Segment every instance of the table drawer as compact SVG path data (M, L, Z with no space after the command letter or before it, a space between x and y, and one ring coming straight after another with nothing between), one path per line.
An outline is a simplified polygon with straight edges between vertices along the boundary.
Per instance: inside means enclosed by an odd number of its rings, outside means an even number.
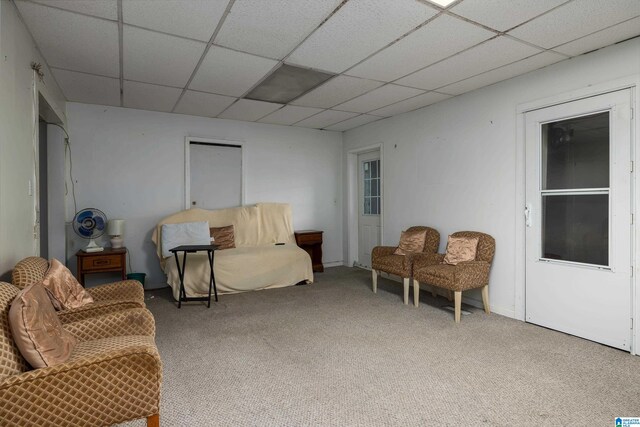
M296 236L297 242L299 244L311 244L322 243L322 233L311 233L307 234L301 234Z
M94 270L112 268L122 268L122 257L119 255L105 255L103 256L82 258L82 266L83 270Z

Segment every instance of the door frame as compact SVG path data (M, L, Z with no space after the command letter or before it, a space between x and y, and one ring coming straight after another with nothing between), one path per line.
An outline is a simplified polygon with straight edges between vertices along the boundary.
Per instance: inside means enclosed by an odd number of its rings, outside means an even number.
M380 245L384 243L383 239L384 233L384 214L385 210L384 201L385 201L384 192L385 181L384 176L384 143L379 143L353 149L347 152L347 170L346 174L347 180L347 255L346 253L347 266L353 266L358 257L359 248L358 225L359 206L358 191L358 174L359 170L358 159L358 155L369 152L378 151L380 156L380 176L382 183L380 190L381 200L380 227Z
M244 206L245 202L245 184L246 178L245 173L246 167L245 150L244 141L234 140L230 140L215 138L209 138L185 136L184 157L185 172L184 176L185 196L184 202L185 210L191 209L190 178L190 146L191 142L207 143L212 145L240 147L241 151L241 206Z
M516 110L516 152L515 201L515 273L514 306L516 319L525 321L526 251L526 242L525 238L526 228L524 213L526 198L526 172L525 143L526 131L525 114L532 111L629 88L631 92L631 104L633 112L631 118L631 158L635 166L631 178L631 206L633 217L638 217L637 213L640 206L640 187L636 179L637 171L640 166L640 151L636 147L640 133L640 122L635 115L640 109L640 100L636 89L640 86L640 76L632 75L626 77L577 89L572 91L524 103L518 104ZM631 286L631 314L630 325L632 324L630 353L634 355L640 355L640 289L638 289L638 276L640 264L637 258L640 239L640 227L636 226L638 220L634 219L632 227L631 246L631 265L632 269Z

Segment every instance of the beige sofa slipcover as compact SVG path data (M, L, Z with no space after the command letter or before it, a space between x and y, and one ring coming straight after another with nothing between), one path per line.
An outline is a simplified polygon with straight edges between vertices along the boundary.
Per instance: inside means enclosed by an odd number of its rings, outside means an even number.
M234 226L236 248L215 251L214 270L217 289L219 293L234 293L247 291L291 286L304 281L313 282L311 259L307 253L296 245L293 229L291 209L288 204L270 203L261 203L256 205L217 210L191 209L182 211L165 218L159 222L151 238L157 246L157 254L164 272L167 276L167 283L172 287L174 298L178 299L180 284L175 257L162 257L161 237L162 225L198 221L207 221L210 227ZM185 289L187 297L199 297L208 295L209 283L209 267L207 253L188 254L184 280ZM282 242L285 245L274 245Z

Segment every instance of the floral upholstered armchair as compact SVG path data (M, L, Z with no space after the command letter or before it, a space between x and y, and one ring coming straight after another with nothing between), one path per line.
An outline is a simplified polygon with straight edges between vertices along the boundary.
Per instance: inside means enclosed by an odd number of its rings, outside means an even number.
M403 300L405 305L408 305L409 293L409 283L412 276L413 265L414 259L421 258L427 262L437 255L440 239L440 235L438 231L432 228L424 226L413 226L406 230L406 232L416 232L423 231L426 233L423 246L420 251L414 252L409 252L404 255L395 254L397 247L393 246L378 246L373 249L372 254L372 289L375 294L377 291L377 278L381 271L393 275L400 276L403 280ZM419 303L419 292L414 285L414 305L417 307Z
M470 231L463 231L454 233L449 237L477 239L477 245L474 259L470 261L463 261L453 265L444 263L445 254L436 254L435 264L433 260L423 259L416 259L413 268L413 283L414 289L419 289L420 282L449 290L454 292L455 323L460 323L462 291L481 288L485 313L490 314L488 287L490 269L495 253L495 241L493 237L485 233Z

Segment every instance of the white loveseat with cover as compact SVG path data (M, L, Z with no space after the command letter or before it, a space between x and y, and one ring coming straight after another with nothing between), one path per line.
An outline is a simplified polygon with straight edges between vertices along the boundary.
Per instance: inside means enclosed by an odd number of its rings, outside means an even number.
M261 203L256 205L217 210L191 209L182 211L165 218L158 224L152 238L157 247L157 252L163 270L167 276L168 284L172 287L174 298L178 299L180 283L175 257L162 257L162 225L203 221L207 221L210 227L234 226L235 240L235 248L215 251L214 272L218 293L234 293L247 291L291 286L304 281L313 282L313 276L311 260L308 254L296 245L292 223L291 207L287 204L271 203ZM190 253L187 258L184 282L187 297L202 297L208 294L210 272L207 253Z

